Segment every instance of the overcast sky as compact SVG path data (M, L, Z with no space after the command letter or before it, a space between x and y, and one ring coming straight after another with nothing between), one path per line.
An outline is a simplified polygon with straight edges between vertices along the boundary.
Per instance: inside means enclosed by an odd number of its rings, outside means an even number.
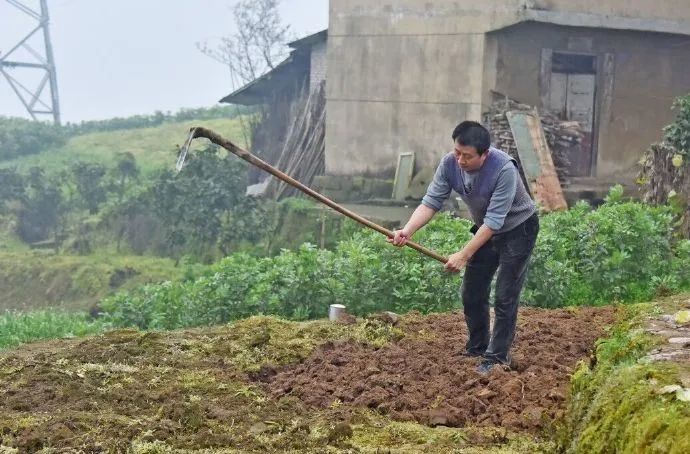
M58 82L63 122L107 118L158 111L175 111L182 107L211 106L232 90L228 69L200 53L194 43L208 41L232 34L234 28L232 10L235 0L48 0L51 19L51 31L58 76ZM281 0L281 15L284 23L290 25L295 36L299 37L328 28L328 0ZM35 23L4 1L0 0L0 54L7 53ZM28 116L22 104L12 91L4 77L0 77L0 115ZM11 73L21 81L38 82L15 68ZM38 5L38 0L26 0L21 3Z

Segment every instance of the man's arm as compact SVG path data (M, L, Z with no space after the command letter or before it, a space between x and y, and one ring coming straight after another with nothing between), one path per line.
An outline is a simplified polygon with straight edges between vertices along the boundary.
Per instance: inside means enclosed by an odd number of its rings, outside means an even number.
M434 176L421 203L410 218L403 229L394 232L394 237L388 241L397 246L404 246L414 233L427 224L442 207L446 199L450 196L451 188L446 178L444 161L442 160L438 167Z
M482 225L470 241L466 244L462 250L450 256L445 266L445 270L451 272L458 272L463 269L478 250L491 239L495 232L485 225Z
M395 236L391 239L388 240L397 246L404 246L414 233L428 223L433 217L437 211L423 204L420 204L411 216L409 220L403 228L394 232Z

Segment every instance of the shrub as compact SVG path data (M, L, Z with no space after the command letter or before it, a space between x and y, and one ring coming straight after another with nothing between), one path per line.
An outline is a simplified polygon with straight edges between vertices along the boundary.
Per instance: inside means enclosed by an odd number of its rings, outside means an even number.
M49 147L60 146L64 144L67 136L62 128L48 123L31 121L19 118L12 118L0 116L0 160L8 160L21 156L35 154L40 152Z
M297 320L325 317L329 304L344 303L351 313L359 315L386 310L402 313L415 309L424 313L450 310L459 306L458 290L460 282L459 276L446 274L440 264L408 248L392 248L379 233L360 231L330 252L305 243L298 251L284 251L276 257L257 258L244 254L235 254L213 266L208 273L195 281L149 286L128 294L120 294L103 302L106 320L116 325L166 329L221 323L258 314L277 315ZM620 190L614 190L604 205L595 211L582 202L569 211L544 216L523 298L526 304L544 307L560 307L568 305L600 305L616 301L628 303L650 299L658 293L674 292L689 285L690 245L687 241L674 243L672 214L668 208L621 201ZM469 238L470 222L441 215L416 235L415 240L446 255L458 251Z

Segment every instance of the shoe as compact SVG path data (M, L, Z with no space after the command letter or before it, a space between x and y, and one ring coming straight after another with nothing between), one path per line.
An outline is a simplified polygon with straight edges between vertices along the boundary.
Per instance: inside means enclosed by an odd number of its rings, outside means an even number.
M499 364L495 361L486 359L488 360L486 360L482 361L478 367L476 369L479 374L484 375L488 375L495 366Z
M483 355L482 353L478 353L467 351L465 351L461 353L461 357L474 358L482 357Z

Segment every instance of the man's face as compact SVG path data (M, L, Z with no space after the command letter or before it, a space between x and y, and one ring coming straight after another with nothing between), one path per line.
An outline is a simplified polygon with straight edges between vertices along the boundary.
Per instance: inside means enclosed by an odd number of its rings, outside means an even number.
M487 152L480 156L475 147L461 145L456 142L455 145L455 157L461 169L467 172L472 172L480 169L486 158Z

